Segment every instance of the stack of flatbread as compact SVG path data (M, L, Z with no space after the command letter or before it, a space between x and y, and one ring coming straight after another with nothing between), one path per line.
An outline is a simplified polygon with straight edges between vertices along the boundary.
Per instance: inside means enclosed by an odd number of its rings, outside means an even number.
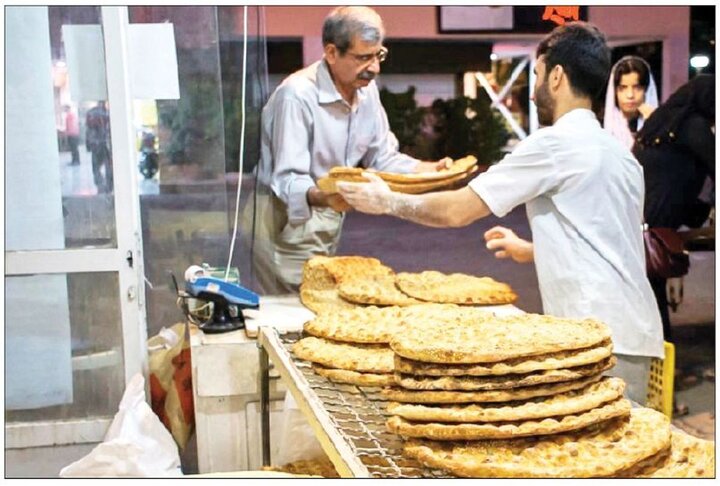
M304 332L308 335L294 344L292 351L298 358L312 362L315 372L335 382L352 384L362 386L385 386L395 384L393 354L388 343L395 334L402 331L406 321L432 322L457 306L449 304L421 304L412 306L392 306L382 307L372 306L330 310L326 309L320 310L315 318L304 324Z
M424 193L436 190L452 188L470 180L478 172L477 159L473 156L468 156L454 161L449 167L439 171L415 173L395 173L369 170L359 167L335 167L331 169L326 177L320 178L317 182L318 188L324 192L331 194L337 193L337 182L369 182L367 178L363 177L362 173L366 171L372 171L385 181L393 191L414 194Z
M315 313L325 310L330 311L357 307L357 304L341 298L338 292L338 287L341 283L359 279L389 277L394 275L394 271L375 258L356 256L348 256L334 257L316 256L306 261L303 267L302 283L300 287L300 299L303 304Z
M394 362L395 386L384 389L383 393L389 400L387 429L408 439L404 452L429 467L443 469L462 477L582 477L650 474L643 466L668 469L667 462L672 455L669 421L664 415L649 409L631 409L631 403L623 397L625 383L620 379L602 375L615 364L609 327L592 319L576 320L529 314L517 316L470 315L465 308L464 315L446 311L440 325L429 327L406 322L402 333L397 333L390 341ZM707 471L709 459L704 458L699 466L687 467L684 471ZM696 446L693 453L685 452L683 457L700 457L707 448Z
M310 259L304 264L300 298L304 305L315 312L326 310L330 311L370 305L381 306L410 306L428 303L461 304L470 305L491 305L510 304L516 300L517 296L508 284L496 281L489 277L477 277L460 273L446 274L435 271L426 271L418 273L396 273L390 268L375 258L352 256L330 257L318 256Z

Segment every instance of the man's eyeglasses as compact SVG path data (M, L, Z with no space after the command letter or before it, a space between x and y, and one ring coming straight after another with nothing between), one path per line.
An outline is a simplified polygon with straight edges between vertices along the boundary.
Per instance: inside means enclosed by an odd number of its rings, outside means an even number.
M381 47L376 53L370 54L360 55L348 52L346 54L350 55L357 60L360 64L365 64L369 63L373 61L373 59L377 58L378 62L381 63L385 61L387 57L388 53L388 49L385 47Z

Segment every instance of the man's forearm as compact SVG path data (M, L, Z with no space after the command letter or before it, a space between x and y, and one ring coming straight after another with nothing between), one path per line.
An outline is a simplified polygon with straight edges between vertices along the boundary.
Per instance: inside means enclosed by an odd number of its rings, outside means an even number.
M460 227L465 226L489 214L489 210L482 200L468 189L464 188L456 191L448 191L418 195L412 195L400 193L392 193L389 204L389 214L410 221L432 227Z

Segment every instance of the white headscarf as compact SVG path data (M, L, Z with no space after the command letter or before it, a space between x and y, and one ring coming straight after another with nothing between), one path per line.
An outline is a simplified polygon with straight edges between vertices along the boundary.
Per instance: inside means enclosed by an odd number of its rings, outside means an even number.
M603 124L604 128L609 131L627 147L632 148L634 140L629 128L627 120L620 109L616 106L616 93L614 77L617 66L622 62L628 59L633 58L641 60L647 67L649 79L649 83L645 93L645 97L644 102L653 108L658 108L658 99L656 86L648 63L643 59L636 56L625 56L618 61L612 68L607 89ZM639 114L637 132L642 128L644 121L643 116Z

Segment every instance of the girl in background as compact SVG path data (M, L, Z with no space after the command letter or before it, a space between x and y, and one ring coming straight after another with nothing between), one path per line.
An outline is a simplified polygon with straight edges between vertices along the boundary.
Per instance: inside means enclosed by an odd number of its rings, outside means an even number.
M648 63L640 57L634 56L625 56L618 61L611 70L606 97L603 124L604 128L609 131L629 149L631 149L635 140L635 135L658 106L657 89Z

